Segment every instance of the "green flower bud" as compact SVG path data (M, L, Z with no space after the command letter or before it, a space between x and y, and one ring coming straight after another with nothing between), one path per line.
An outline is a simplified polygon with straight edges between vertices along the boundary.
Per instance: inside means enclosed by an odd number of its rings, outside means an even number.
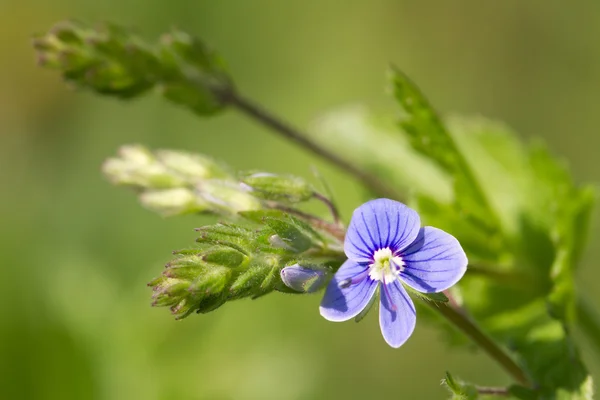
M162 68L156 55L135 37L117 26L106 24L96 29L91 28L79 23L68 21L59 23L45 35L35 38L33 44L38 53L40 64L61 70L65 78L81 86L86 87L101 93L127 98L139 95L153 87L162 73Z
M203 253L202 258L205 262L223 265L230 268L234 268L239 267L249 259L242 253L235 249L230 248L226 247L213 247Z
M251 195L241 189L239 185L233 182L213 179L204 181L198 185L197 189L200 195L210 204L216 209L228 213L235 214L242 211L257 210L262 208L261 202Z
M169 263L162 275L149 283L153 288L154 293L152 297L154 306L168 306L177 319L183 318L195 311L204 312L219 306L227 299L227 289L230 285L231 279L234 273L232 269L227 266L206 262L202 255L185 255L177 257Z
M292 203L305 201L310 199L314 194L314 188L302 178L286 175L279 175L262 172L245 175L240 179L252 192L255 196L270 200L291 202Z
M208 157L197 154L194 154L181 151L165 150L157 150L156 155L157 159L166 167L175 172L191 180L202 180L216 178L225 178L229 176L219 164Z
M191 190L184 188L169 189L153 191L146 191L140 195L140 200L142 205L165 216L169 216L187 214L200 212L208 210L208 204Z
M158 162L152 153L144 147L139 145L127 145L121 147L119 153L120 157L108 159L103 165L102 169L104 173L111 182L115 184L126 185L149 189L157 189L178 187L186 184L185 180L172 172L162 164Z
M279 210L257 210L242 212L239 214L252 221L268 226L276 234L268 236L268 241L271 246L287 250L296 253L300 253L314 247L321 247L325 244L322 236L318 233L308 224L294 217Z

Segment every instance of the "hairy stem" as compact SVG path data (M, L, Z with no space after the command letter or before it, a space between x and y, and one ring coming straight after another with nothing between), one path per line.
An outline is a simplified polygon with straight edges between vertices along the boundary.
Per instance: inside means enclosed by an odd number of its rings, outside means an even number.
M504 350L478 327L465 313L455 307L442 303L425 302L444 316L446 319L460 330L472 340L493 359L509 374L518 382L525 386L529 386L530 384L526 374Z
M335 205L329 198L317 192L316 191L313 195L314 198L317 199L325 204L328 208L330 212L335 223L339 225L341 223L340 220L340 216L336 206Z
M510 393L508 389L503 387L486 387L476 386L476 389L479 394L488 395L507 397L511 394Z
M293 127L272 114L257 104L233 91L229 91L220 95L224 101L233 106L245 114L271 129L284 137L328 161L357 178L367 187L379 195L385 197L398 199L403 197L402 194L385 184L380 178L373 174L357 167L352 163L342 158L330 151L311 139L308 135Z

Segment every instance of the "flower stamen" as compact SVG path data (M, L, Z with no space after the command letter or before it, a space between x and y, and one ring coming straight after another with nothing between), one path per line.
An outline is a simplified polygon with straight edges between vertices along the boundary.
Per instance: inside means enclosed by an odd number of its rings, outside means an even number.
M400 256L395 256L390 248L385 248L375 251L373 257L373 263L369 265L369 276L374 280L382 282L387 281L392 282L398 279L399 273L403 270L404 262Z

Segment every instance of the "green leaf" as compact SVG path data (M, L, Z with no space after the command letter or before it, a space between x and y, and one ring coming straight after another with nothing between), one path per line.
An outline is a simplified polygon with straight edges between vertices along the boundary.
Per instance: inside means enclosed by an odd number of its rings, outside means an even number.
M440 167L430 162L426 157L412 149L406 138L398 134L392 119L378 118L364 106L357 105L343 107L329 112L314 121L310 130L311 138L342 157L348 158L350 154L352 163L365 170L378 175L392 183L407 193L414 192L421 193L442 203L451 203L453 198L453 190L446 173L442 171Z
M538 144L528 147L524 146L506 126L479 118L473 119L451 118L448 125L459 150L463 154L493 211L497 215L506 246L495 247L490 240L489 250L496 249L498 260L504 260L489 267L494 274L512 276L517 285L507 285L493 275L489 278L467 274L461 283L465 305L477 320L499 340L511 348L540 390L537 396L552 398L583 398L590 378L569 332L574 318L575 291L573 274L587 231L595 194L591 188L577 188L564 165ZM429 223L439 226L454 227L472 262L471 251L480 247L467 224L454 221L443 212L436 216L434 205L426 215ZM479 250L477 258L486 261L492 259Z
M454 139L430 104L415 84L400 70L393 68L391 72L391 77L394 94L404 113L400 122L400 126L407 135L413 148L429 158L452 176L454 180L454 192L456 208L465 218L474 220L480 228L485 230L489 233L496 233L498 229L497 217L489 205L488 201L480 187L463 155L457 147Z
M517 399L522 400L537 400L539 397L539 393L534 390L518 385L513 385L509 387L509 391L510 395Z
M580 356L573 339L565 329L563 323L549 316L546 303L543 299L538 299L517 309L513 309L485 318L477 311L476 316L483 321L483 325L492 333L494 337L510 345L521 363L539 389L540 394L552 399L559 398L559 393L568 393L575 399L584 398L587 383L590 378L586 369L581 360Z

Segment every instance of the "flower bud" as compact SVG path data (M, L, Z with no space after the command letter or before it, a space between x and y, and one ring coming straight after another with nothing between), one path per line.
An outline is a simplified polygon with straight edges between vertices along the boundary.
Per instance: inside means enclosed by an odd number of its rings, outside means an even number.
M125 145L120 148L119 153L120 157L108 159L103 165L102 169L107 178L114 184L133 186L148 189L156 189L171 188L185 185L185 180L165 167L165 166L158 162L152 153L147 149L140 145Z
M281 279L286 286L298 292L307 293L311 293L320 290L326 283L331 274L327 270L314 266L309 267L296 264L282 268L280 273Z
M194 213L204 211L208 209L208 205L203 199L196 195L191 190L184 188L169 189L154 191L146 191L140 195L140 200L142 205L165 216L169 216Z
M216 162L208 157L202 155L189 153L181 151L165 150L157 150L156 155L157 159L167 168L191 180L202 180L216 178L223 178L227 177L227 173L223 171L223 168Z
M131 34L114 25L106 24L96 29L71 21L66 21L58 24L50 30L48 34L35 38L33 44L38 53L38 57L42 65L61 70L66 79L82 86L96 91L100 93L125 98L136 96L153 87L161 72L160 64L156 55Z
M154 306L168 306L177 319L183 318L195 311L200 312L206 312L219 306L225 302L228 294L227 289L232 278L233 270L226 266L206 262L202 256L197 254L179 256L169 263L162 275L147 284L153 288L154 293L152 297Z
M311 198L314 193L314 188L303 179L298 177L286 175L279 175L261 172L243 176L241 180L252 192L255 196L270 200L292 202L292 203L305 201Z
M233 214L243 211L256 210L261 209L262 206L260 201L244 191L235 183L223 180L212 179L212 180L203 181L197 188L199 194L212 206L218 210Z

